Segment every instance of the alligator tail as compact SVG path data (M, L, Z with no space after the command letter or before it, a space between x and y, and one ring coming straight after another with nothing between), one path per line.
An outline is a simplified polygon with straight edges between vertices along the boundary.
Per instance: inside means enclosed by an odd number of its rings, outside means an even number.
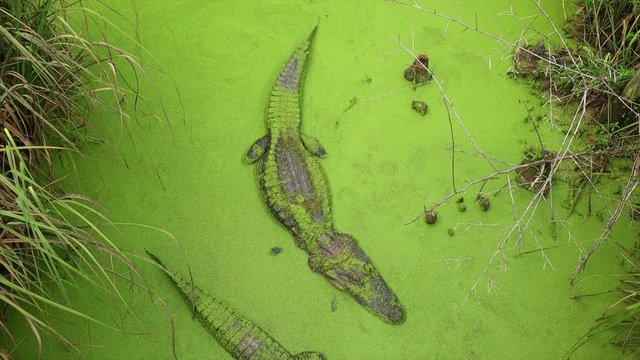
M232 309L222 303L165 266L163 262L155 255L147 251L147 253L162 269L171 279L187 301L194 309L194 313L201 323L210 333L220 345L236 359L244 359L248 360L259 359L293 359L293 355L289 352L274 339L255 324L237 313Z
M306 64L318 26L316 25L306 40L298 46L286 63L284 68L281 72L277 81L274 87L274 90L281 90L302 93L306 69Z

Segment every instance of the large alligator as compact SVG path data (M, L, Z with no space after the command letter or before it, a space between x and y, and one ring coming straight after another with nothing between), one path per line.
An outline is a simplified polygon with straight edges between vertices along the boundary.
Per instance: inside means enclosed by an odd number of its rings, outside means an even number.
M158 257L147 251L147 253L161 268L170 278L193 309L195 314L203 325L223 348L236 359L243 360L326 360L325 354L317 352L303 352L293 355L268 334L255 324L219 301L166 267Z
M335 230L331 214L329 185L317 158L325 156L325 151L315 138L301 133L301 103L306 64L317 26L307 39L292 54L271 90L266 112L267 134L255 142L248 151L244 160L248 163L258 162L257 175L262 196L271 213L295 238L297 246L308 254L308 263L313 271L323 275L336 287L347 292L357 301L377 316L392 324L402 323L405 318L405 310L371 261L352 236Z

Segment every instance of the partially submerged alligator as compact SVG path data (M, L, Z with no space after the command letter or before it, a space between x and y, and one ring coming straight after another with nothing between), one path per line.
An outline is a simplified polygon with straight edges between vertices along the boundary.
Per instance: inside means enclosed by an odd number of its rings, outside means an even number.
M349 293L357 301L383 320L395 324L403 323L406 313L398 299L353 237L335 230L332 221L330 205L330 192L326 177L317 158L325 156L325 151L316 138L300 133L302 91L308 55L317 27L292 54L271 90L266 112L267 134L255 142L246 154L245 162L250 163L258 162L257 175L262 196L271 213L295 238L298 247L308 254L311 269L327 278L334 286Z
M249 360L326 360L325 354L317 352L304 352L293 355L268 334L255 324L237 313L208 294L198 287L187 281L176 273L166 267L158 257L147 251L147 253L162 269L170 278L190 305L193 306L194 312L202 324L223 348L236 359Z

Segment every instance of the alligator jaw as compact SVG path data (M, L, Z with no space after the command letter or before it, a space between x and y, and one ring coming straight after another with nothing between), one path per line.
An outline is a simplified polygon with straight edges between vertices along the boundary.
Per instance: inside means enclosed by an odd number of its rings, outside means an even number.
M331 234L323 234L318 237L317 242L319 246L317 251L310 255L309 262L313 270L323 275L336 287L347 292L359 303L381 319L392 324L402 324L405 320L405 310L399 300L373 265L370 259L358 245L354 238L347 234L335 232Z

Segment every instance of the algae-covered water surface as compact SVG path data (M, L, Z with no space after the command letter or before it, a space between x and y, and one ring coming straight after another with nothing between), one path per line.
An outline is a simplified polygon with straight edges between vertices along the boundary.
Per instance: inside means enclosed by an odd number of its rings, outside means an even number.
M569 190L560 182L549 199L532 203L533 193L516 186L516 174L499 174L485 183L468 184L521 161L525 150L540 141L529 118L541 115L537 124L541 139L550 149L562 142L562 110L547 108L525 83L506 75L512 63L509 43L524 38L533 43L542 38L556 39L550 20L560 26L571 13L573 4L557 1L504 0L498 1L422 1L419 5L445 15L429 14L415 7L383 1L284 0L280 1L110 1L123 32L109 36L126 47L131 37L141 39L143 56L171 76L159 75L144 85L147 96L162 98L145 103L144 113L167 113L168 121L144 117L130 123L132 137L123 134L119 118L95 120L112 135L118 151L89 144L90 158L60 159L59 169L74 174L65 180L65 187L97 198L115 224L106 228L135 260L145 281L122 278L123 301L81 284L66 296L72 305L108 326L84 320L52 317L80 353L50 338L43 338L44 359L172 359L176 354L179 359L232 359L193 316L193 312L160 269L147 259L145 248L164 260L164 264L260 327L290 352L322 351L328 359L563 359L614 299L608 296L580 297L612 289L617 283L619 256L615 247L603 247L572 286L569 282L581 254L598 237L605 223L600 216L587 216L586 201L569 218L562 204ZM379 272L403 308L403 316L382 314L365 292L345 286L342 276L353 282L352 274L323 272L308 259L316 256L297 247L295 237L271 213L262 194L255 166L242 161L253 142L266 134L265 110L273 85L292 53L317 25L317 31L306 64L302 108L302 132L319 140L327 155L317 160L327 178L333 227L353 236ZM435 79L416 87L403 76L418 54L427 54ZM620 350L602 340L587 343L571 355L581 359L620 358ZM5 338L1 343L19 359L36 358L38 343L26 328L16 347ZM426 209L465 187L437 208L438 220L430 226L418 217ZM631 242L636 235L623 223L613 233L620 242ZM485 193L491 204L476 202L477 193ZM552 203L556 217L567 220L550 225ZM605 212L609 204L596 202L591 206Z

